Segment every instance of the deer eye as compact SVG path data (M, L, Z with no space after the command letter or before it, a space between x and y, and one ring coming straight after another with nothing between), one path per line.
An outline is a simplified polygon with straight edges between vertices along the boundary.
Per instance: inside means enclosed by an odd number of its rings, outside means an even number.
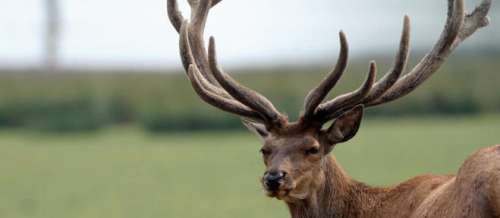
M270 155L272 151L269 149L263 148L260 150L260 154L261 153L265 156L266 156Z
M315 147L310 147L312 148L307 148L309 149L305 150L305 154L308 155L314 155L319 153L319 148Z

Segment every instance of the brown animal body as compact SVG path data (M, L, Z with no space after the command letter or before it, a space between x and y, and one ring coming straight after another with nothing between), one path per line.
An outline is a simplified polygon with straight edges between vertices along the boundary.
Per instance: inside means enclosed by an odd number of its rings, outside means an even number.
M262 184L268 196L282 200L287 204L293 218L381 217L441 218L500 217L500 145L480 150L468 158L455 176L426 175L417 177L390 188L381 188L371 187L350 178L341 168L330 154L336 145L347 141L354 137L359 129L365 108L380 105L397 99L408 94L414 90L439 69L449 55L465 40L481 28L487 26L489 21L487 17L491 4L491 0L482 0L481 4L471 13L465 13L463 0L448 0L448 15L444 29L439 39L432 49L417 65L404 75L409 55L410 21L406 15L399 47L393 68L376 82L376 62L370 63L368 76L359 89L327 101L325 99L330 91L338 82L346 69L348 57L348 46L345 34L340 32L340 51L338 63L329 75L306 96L303 113L297 122L289 122L287 117L280 113L269 100L262 95L238 83L220 68L216 57L215 40L211 37L207 52L203 38L204 26L211 8L222 0L188 0L192 11L190 22L186 21L178 9L176 0L168 0L168 12L170 20L180 35L180 54L182 62L192 86L201 99L215 107L242 117L245 125L263 139L263 146L261 151L266 169L262 178Z
M498 201L500 186L500 145L483 149L470 156L462 166L456 176L428 175L418 176L396 186L388 188L382 188L370 187L362 183L353 180L342 170L333 157L324 158L322 165L323 181L315 192L305 199L289 199L287 204L293 218L322 218L345 217L423 217L434 218L500 217L500 201Z

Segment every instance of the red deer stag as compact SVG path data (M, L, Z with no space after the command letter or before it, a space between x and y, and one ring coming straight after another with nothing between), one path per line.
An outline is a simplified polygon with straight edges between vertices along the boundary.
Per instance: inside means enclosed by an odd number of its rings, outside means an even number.
M178 9L177 0L168 0L168 12L170 20L175 28L180 34L180 54L184 68L195 91L205 102L220 109L243 117L244 123L248 128L263 138L264 144L261 150L266 168L262 181L263 186L269 196L282 200L287 204L292 217L300 218L355 217L500 217L500 145L480 150L467 159L456 176L441 176L429 175L419 176L391 188L381 188L371 187L350 178L337 163L334 157L329 154L337 144L350 140L357 133L362 117L364 108L384 104L406 95L419 86L435 72L458 45L489 22L486 16L491 6L491 0L485 0L470 14L465 13L463 0L448 0L448 15L444 29L438 41L427 55L406 75L401 76L407 63L409 51L410 19L405 17L399 49L392 69L378 81L375 80L376 66L374 62L370 63L368 76L359 89L327 101L323 101L331 89L336 85L346 68L348 53L348 45L344 33L340 32L340 54L337 64L330 74L306 96L303 113L298 121L291 122L273 106L271 102L260 94L238 83L222 70L217 63L214 37L210 39L207 52L203 38L203 33L209 10L222 0L189 0L192 12L190 21L185 20ZM328 121L333 121L331 125L324 128Z

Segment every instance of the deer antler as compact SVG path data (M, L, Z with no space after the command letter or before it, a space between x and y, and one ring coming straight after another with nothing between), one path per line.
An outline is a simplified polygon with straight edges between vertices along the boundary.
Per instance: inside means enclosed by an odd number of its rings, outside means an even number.
M347 40L345 35L342 31L339 33L340 41L340 52L339 57L337 63L335 67L329 75L323 80L319 86L310 91L305 100L305 113L304 117L308 118L308 117L313 115L318 105L322 102L329 92L337 83L340 79L344 72L347 66L349 50Z
M337 117L347 110L359 104L365 104L378 99L390 88L394 85L404 70L408 59L409 53L410 24L409 17L405 15L402 35L401 37L399 50L396 56L396 60L391 71L382 78L378 82L374 83L376 70L376 64L373 60L370 64L370 68L368 78L360 88L353 92L338 96L332 100L319 104L319 102L323 101L327 94L336 85L331 83L328 79L323 80L321 84L317 87L328 86L328 89L314 89L319 94L313 94L317 96L322 96L322 98L316 100L316 104L314 108L306 108L304 116L306 120L315 119L322 123ZM342 48L348 46L345 42L345 36L341 31L340 35ZM346 59L341 52L340 60ZM306 106L310 100L306 96ZM340 74L338 79L340 79Z
M405 15L399 50L396 55L394 64L391 70L379 81L375 82L376 71L377 71L375 62L370 63L369 72L366 80L359 89L337 97L329 101L323 102L330 91L338 82L346 69L348 58L348 43L344 33L340 31L340 51L339 58L335 67L329 75L315 88L307 95L304 105L304 116L298 124L319 126L335 118L359 105L364 105L368 107L379 105L395 100L408 94L414 90L439 69L446 59L457 46L479 29L488 25L489 21L487 15L491 6L491 0L482 0L481 4L470 14L464 13L464 0L448 0L448 15L444 29L439 39L430 52L407 74L400 78L408 62L410 42L410 18ZM209 10L222 0L188 0L191 7L191 22L186 21L179 10L176 0L167 0L169 18L174 27L180 34L180 53L183 65L196 92L205 102L223 110L265 125L268 130L282 128L288 123L287 118L278 111L269 100L260 94L240 84L221 70L217 62L214 37L210 37L209 51L207 52L203 38L203 34Z
M203 39L204 28L210 8L214 6L222 0L188 0L192 10L191 18L191 22L186 22L178 9L177 0L168 0L167 4L170 21L180 34L180 53L183 64L194 89L199 96L206 102L222 110L242 116L253 121L265 124L268 129L279 128L286 124L286 117L279 113L270 101L260 94L240 84L219 68L217 61L215 47L215 41L213 37L210 39L209 52L206 51Z
M487 15L491 6L491 0L483 0L481 4L470 14L466 15L464 11L464 4L463 0L453 1L455 0L449 0L448 17L444 31L443 31L439 40L432 50L406 75L402 78L385 94L379 99L369 103L369 105L376 105L385 103L399 98L409 93L421 84L435 72L436 72L446 59L458 45L480 28L487 26L489 22Z
M375 83L373 87L369 87L375 70L374 62L372 62L368 78L361 88L354 92L342 95L334 99L321 104L317 103L322 101L338 80L341 74L334 72L328 77L306 98L305 102L306 107L304 117L306 121L313 119L322 123L335 118L359 104L362 104L368 107L379 105L395 100L408 94L414 90L439 69L446 59L457 46L480 28L488 25L488 20L487 15L491 5L491 0L483 0L481 4L470 14L466 15L464 9L464 0L448 0L448 15L445 27L440 38L431 51L407 74L401 78L399 78L406 66L408 60L410 23L409 17L405 15L403 30L399 49L392 70L388 73L379 81ZM341 33L341 41L345 40L345 36ZM341 60L346 58L341 55ZM312 98L309 96L319 96Z

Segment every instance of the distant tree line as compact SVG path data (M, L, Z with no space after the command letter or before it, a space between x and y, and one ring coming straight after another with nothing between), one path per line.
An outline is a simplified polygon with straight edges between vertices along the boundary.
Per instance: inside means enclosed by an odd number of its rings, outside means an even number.
M183 73L169 74L153 72L129 73L125 72L115 73L104 72L100 73L73 72L57 73L22 72L0 72L0 128L23 128L51 132L92 131L108 126L126 124L139 125L152 132L177 131L210 130L218 129L225 130L240 128L239 119L214 109L202 102L195 94ZM381 107L368 109L368 117L427 116L466 116L484 113L500 113L500 75L497 70L500 65L497 61L460 59L447 65L416 92L406 98ZM289 115L294 120L302 107L304 97L311 87L315 86L328 70L328 67L316 68L295 68L280 68L254 71L242 69L244 73L235 75L241 81L271 98L278 108ZM342 80L338 88L334 89L331 97L356 87L363 81L366 66L361 64L351 64L349 71Z

